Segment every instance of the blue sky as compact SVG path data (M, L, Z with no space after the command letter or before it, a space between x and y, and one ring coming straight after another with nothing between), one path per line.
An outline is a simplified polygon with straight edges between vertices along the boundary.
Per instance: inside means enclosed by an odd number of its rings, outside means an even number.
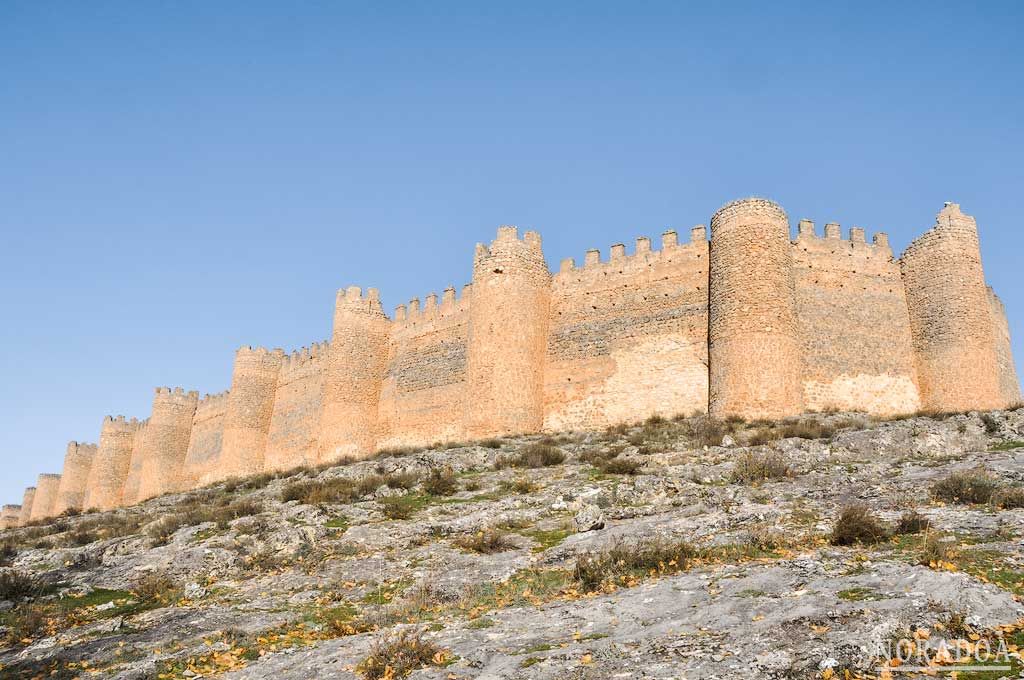
M473 242L489 240L502 222L540 230L549 262L648 234L705 223L723 202L749 195L771 196L799 218L887 231L897 252L931 225L944 200L956 201L979 221L987 277L1008 305L1018 364L1024 353L1024 289L1019 282L1021 191L1024 181L1023 3L514 3L48 2L8 0L0 4L0 404L1 500L15 503L39 471L59 472L68 439L95 441L104 414L148 415L154 385L214 392L228 388L234 349L242 343L291 348L328 338L335 289L348 285L380 286L386 308L469 280Z

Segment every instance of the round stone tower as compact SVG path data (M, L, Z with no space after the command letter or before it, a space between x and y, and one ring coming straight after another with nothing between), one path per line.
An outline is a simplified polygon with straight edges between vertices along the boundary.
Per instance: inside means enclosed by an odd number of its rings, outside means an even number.
M111 417L107 415L102 422L97 452L90 474L84 503L86 508L96 508L102 510L109 510L121 505L122 493L128 474L135 434L139 427L138 421L133 418L127 421L124 416Z
M27 487L24 493L21 512L19 518L19 525L25 525L30 521L32 509L36 492L36 487Z
M379 399L385 364L391 323L382 310L377 289L369 289L365 298L360 287L350 287L337 292L332 338L328 348L318 449L320 462L331 462L347 456L364 457L373 453L377 444Z
M543 421L543 369L546 350L551 277L542 253L540 236L535 232L526 232L522 241L518 238L516 226L501 226L489 249L480 243L475 253L470 303L470 318L468 330L466 423L468 436L474 437L538 431Z
M278 376L284 356L282 349L269 350L261 348L243 347L236 351L231 388L228 394L224 422L222 452L217 466L216 479L250 475L262 472L267 439L275 398Z
M717 211L711 220L709 330L710 414L717 417L778 418L802 412L801 362L788 217L781 207L770 200L751 198L729 203Z
M937 217L935 226L908 246L900 261L907 297L922 402L925 409L940 411L958 411L1001 408L1014 399L1001 397L995 328L982 267L977 226L974 218L961 212L960 205L948 202Z
M61 478L53 511L54 515L59 515L67 510L83 510L86 491L91 470L96 452L96 445L72 441L68 444Z
M139 483L138 502L161 494L178 490L178 483L190 436L192 421L198 398L197 391L184 392L181 388L171 389L165 387L156 389L151 416L145 429L143 440L143 466Z
M53 508L56 502L58 489L60 482L60 475L51 473L42 473L38 475L35 495L30 518L33 521L48 518L54 516Z

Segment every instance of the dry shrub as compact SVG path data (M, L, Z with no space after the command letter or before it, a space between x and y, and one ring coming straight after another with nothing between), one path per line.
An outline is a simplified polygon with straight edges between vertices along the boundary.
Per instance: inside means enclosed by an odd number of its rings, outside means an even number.
M953 503L976 504L982 504L990 502L998 487L998 481L980 469L975 471L954 473L932 485L931 494L936 500Z
M765 552L770 552L791 547L791 541L781 532L767 524L762 523L752 526L748 531L748 544L753 548Z
M926 517L915 510L908 510L902 514L897 524L895 531L898 534L916 534L927 530L930 526L930 520Z
M713 446L720 446L724 437L730 430L730 423L721 421L707 416L701 416L684 422L683 425L685 434L696 447ZM731 424L743 423L742 418L737 421L733 420Z
M507 467L528 468L537 468L553 466L563 463L566 455L556 446L542 442L538 442L527 447L514 456L508 457L502 457L497 460L495 466L499 469Z
M413 671L433 665L443 665L447 660L444 650L429 641L424 640L420 631L408 629L383 637L374 642L369 654L355 669L366 680L390 680L394 678L404 678Z
M937 566L943 562L948 562L956 555L956 541L954 537L946 535L933 534L926 537L922 548L919 562L923 565L933 565Z
M1018 487L1005 487L995 492L992 499L993 504L1002 509L1013 509L1024 508L1024 488Z
M438 496L452 496L458 489L455 474L450 465L443 468L433 468L427 478L423 483L423 488L426 493Z
M678 572L686 569L694 558L698 556L698 551L686 541L670 541L666 539L649 540L630 543L617 543L605 551L584 554L577 557L574 572L574 577L585 591L590 592L599 590L605 582L622 576L647 573L653 570L660 572Z
M510 541L505 533L492 528L481 530L471 535L461 537L455 540L456 545L465 550L483 554L490 554L507 551L515 548L514 544Z
M478 445L485 448L496 449L500 449L503 444L502 439L492 438L490 439L486 439L479 442Z
M358 499L360 495L357 490L356 485L352 480L342 477L338 477L322 481L312 480L292 483L283 489L281 495L282 501L298 501L302 504L316 505L321 504L337 504L350 503Z
M403 497L385 497L378 501L381 506L382 512L386 518L394 520L402 520L409 519L416 513L416 508Z
M0 566L6 566L10 564L17 555L17 547L11 542L5 542L0 545Z
M501 485L502 489L522 494L530 493L538 489L540 487L527 477L520 477L513 481L504 481Z
M152 572L142 577L131 586L130 591L144 602L164 604L168 604L175 599L178 591L178 586L166 573Z
M14 570L5 570L0 573L0 600L12 600L39 595L42 590L42 584L36 576Z
M833 545L846 546L857 544L874 544L887 539L890 534L888 528L874 516L869 507L863 504L853 504L843 508L833 528L830 541Z
M624 458L613 458L613 459L601 462L597 467L601 472L609 474L616 474L633 475L640 474L641 464L637 461Z
M29 644L35 638L42 636L46 631L48 620L46 610L39 606L27 605L22 605L13 610L6 618L6 635L2 638L6 646ZM33 677L45 677L43 674L30 676Z
M781 479L791 476L792 472L789 466L778 452L755 453L750 450L740 455L736 460L734 469L731 478L733 482L754 484L771 479Z

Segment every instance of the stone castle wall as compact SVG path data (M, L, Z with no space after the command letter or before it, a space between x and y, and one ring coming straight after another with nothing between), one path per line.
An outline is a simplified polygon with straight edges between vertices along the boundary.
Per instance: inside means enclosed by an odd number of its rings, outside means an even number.
M689 243L680 244L674 230L663 234L659 250L653 250L649 238L637 238L634 254L627 255L623 244L612 245L609 259L603 263L597 250L588 251L581 268L571 259L561 262L560 271L553 276L544 375L544 428L552 430L597 427L636 419L655 413L666 415L706 411L708 398L707 322L709 249L704 227L692 229Z
M746 199L723 206L711 219L711 234L698 225L682 244L673 230L663 233L659 248L642 236L630 253L617 243L603 262L599 251L589 250L581 266L567 259L553 275L545 262L539 234L501 226L492 244L476 246L471 284L399 306L392 319L383 314L377 290L352 287L337 292L331 340L294 353L245 346L237 351L230 390L200 399L195 392L157 388L149 420L104 419L98 447L71 443L62 475L43 474L25 494L16 518L12 505L0 519L7 526L47 518L69 509L110 508L232 477L365 456L379 449L538 431L595 428L648 417L709 412L714 416L781 417L812 410L856 410L888 416L925 409L956 411L1004 407L1021 400L1004 306L984 281L976 223L954 204L946 204L933 227L895 260L883 233L868 242L863 229L853 228L845 240L836 224L827 224L821 236L807 219L799 222L795 237L783 208L765 199Z
M227 409L228 391L212 395L206 395L198 400L193 418L189 442L181 474L182 484L184 488L194 488L211 482L219 468L223 440L224 418Z
M851 228L849 240L841 238L839 224L826 224L823 238L815 234L813 222L801 220L798 235L792 247L803 369L803 399L806 410L863 410L884 415L914 412L921 408L916 374L908 308L899 266L894 260L885 234L876 234L869 245L861 228Z
M322 404L325 364L329 344L325 341L283 357L277 378L273 407L268 429L264 469L274 471L287 469L302 465L314 465L318 462L317 431Z
M458 299L454 288L446 288L439 303L435 294L427 295L422 309L418 298L397 308L389 337L379 404L379 432L378 447L396 447L427 441L445 441L456 440L464 436L463 416L466 406L468 307L471 287L467 286Z

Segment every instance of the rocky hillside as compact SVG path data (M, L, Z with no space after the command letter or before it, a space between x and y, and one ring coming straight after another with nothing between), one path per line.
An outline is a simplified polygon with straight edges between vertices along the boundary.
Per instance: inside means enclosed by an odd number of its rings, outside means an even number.
M780 423L715 422L702 418L660 420L598 432L512 438L382 453L372 460L238 480L108 513L90 513L8 531L0 538L0 677L13 678L374 678L804 678L889 677L893 657L946 640L972 651L986 646L1006 653L980 661L1010 668L961 674L961 678L1024 677L1016 646L1024 646L1024 410L879 422L844 413ZM896 673L891 677L935 677L922 673Z

